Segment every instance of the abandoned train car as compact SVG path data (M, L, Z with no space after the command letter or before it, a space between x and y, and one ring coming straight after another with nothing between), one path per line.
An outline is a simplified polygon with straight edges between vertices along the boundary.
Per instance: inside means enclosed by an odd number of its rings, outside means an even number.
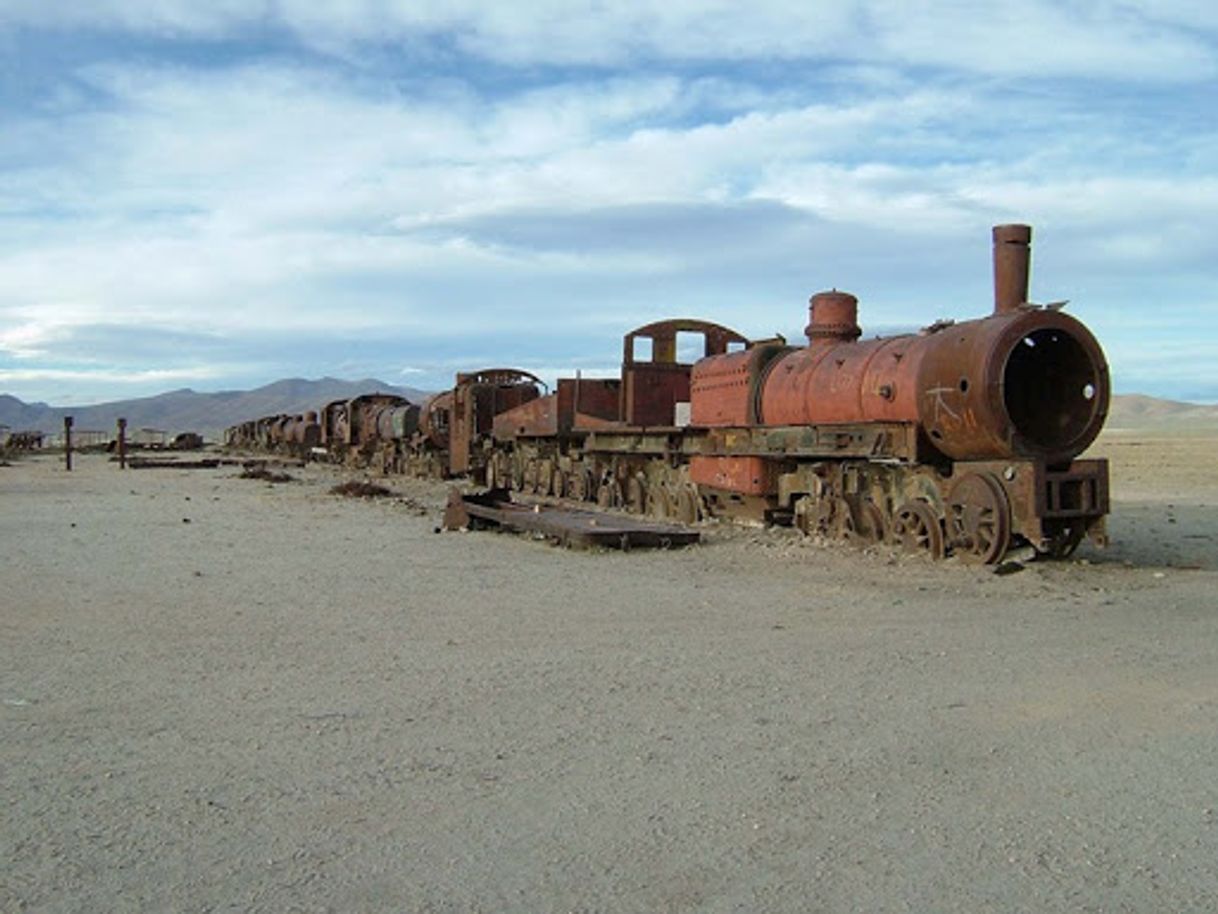
M952 554L971 561L997 563L1018 543L1051 556L1069 555L1086 535L1103 544L1109 503L1107 461L1079 458L1104 426L1110 394L1107 361L1091 331L1057 306L1037 306L1028 300L1031 229L1024 224L994 227L994 304L991 314L968 321L936 321L917 333L861 341L856 297L836 290L811 296L805 346L793 346L780 338L752 341L726 326L681 318L649 324L625 335L621 375L611 379L563 378L550 393L534 375L511 368L459 374L454 387L413 408L381 396L363 403L329 404L321 410L318 439L333 453L346 433L346 452L386 470L469 476L493 486L687 522L715 516L797 524L803 531L860 542L893 542L936 558ZM307 419L295 423L245 423L232 440L281 447ZM391 421L355 417L370 404L399 411ZM352 449L351 427L359 425L364 447ZM680 341L698 340L697 351L688 358Z

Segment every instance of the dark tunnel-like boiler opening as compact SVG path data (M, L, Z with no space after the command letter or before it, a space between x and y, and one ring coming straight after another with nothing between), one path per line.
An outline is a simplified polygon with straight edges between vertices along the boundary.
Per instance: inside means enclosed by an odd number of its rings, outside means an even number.
M1007 412L1017 434L1034 447L1046 450L1056 450L1068 447L1087 431L1095 414L1101 394L1099 369L1084 346L1070 334L1060 329L1046 328L1031 332L1020 339L1009 354L1004 372L1004 395Z

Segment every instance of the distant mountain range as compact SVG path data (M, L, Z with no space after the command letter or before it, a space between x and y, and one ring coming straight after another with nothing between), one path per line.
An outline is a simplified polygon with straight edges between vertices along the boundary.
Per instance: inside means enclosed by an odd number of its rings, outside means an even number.
M1193 428L1210 429L1218 428L1218 404L1199 404L1175 401L1136 394L1126 395L1117 395L1113 397L1106 423L1107 428L1125 428L1148 429L1162 428L1181 429Z
M186 431L198 432L210 440L218 439L223 429L246 420L279 413L295 414L318 409L331 400L346 399L366 393L381 392L397 394L417 402L429 394L416 389L394 386L374 379L347 381L327 377L317 380L285 379L248 391L228 391L201 393L188 389L177 390L150 397L77 407L56 407L41 403L27 404L12 396L0 394L0 426L7 425L13 430L40 430L50 433L62 432L64 415L74 417L74 427L79 430L114 431L118 417L125 417L132 432L144 428L158 429L171 435Z
M152 428L171 434L186 431L198 432L210 440L218 439L223 429L247 419L283 413L294 414L317 409L329 401L375 392L393 393L417 402L428 395L425 391L392 385L373 379L346 381L328 377L317 380L285 379L248 391L196 392L187 388L150 397L79 407L55 407L42 403L26 404L12 396L0 394L0 425L17 430L41 430L52 434L62 430L64 415L73 415L77 430L112 431L119 416L126 417L130 429ZM1218 405L1200 405L1137 395L1114 395L1107 423L1107 428L1170 429L1193 428L1218 429Z

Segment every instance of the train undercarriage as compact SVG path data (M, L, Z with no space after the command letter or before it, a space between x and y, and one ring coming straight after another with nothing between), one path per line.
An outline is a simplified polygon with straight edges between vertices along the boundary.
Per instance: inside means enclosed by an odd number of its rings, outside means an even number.
M863 545L889 543L938 559L952 554L967 562L998 563L1016 546L1031 546L1037 553L1058 558L1070 556L1085 537L1106 544L1105 516L1109 510L1107 461L1078 459L1060 467L1029 459L931 463L916 460L919 444L914 427L895 423L852 426L727 429L613 429L565 438L523 438L488 449L484 482L489 487L597 504L601 508L688 523L710 518L796 526L806 533Z

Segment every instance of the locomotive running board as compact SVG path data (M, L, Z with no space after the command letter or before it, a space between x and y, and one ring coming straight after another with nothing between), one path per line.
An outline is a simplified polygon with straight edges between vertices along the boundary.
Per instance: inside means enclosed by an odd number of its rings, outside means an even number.
M454 487L450 492L444 518L445 530L476 529L497 526L538 533L559 544L575 548L676 548L699 542L701 533L686 527L659 523L594 511L540 504L521 504L512 502L508 490L497 489L478 494L464 496Z

